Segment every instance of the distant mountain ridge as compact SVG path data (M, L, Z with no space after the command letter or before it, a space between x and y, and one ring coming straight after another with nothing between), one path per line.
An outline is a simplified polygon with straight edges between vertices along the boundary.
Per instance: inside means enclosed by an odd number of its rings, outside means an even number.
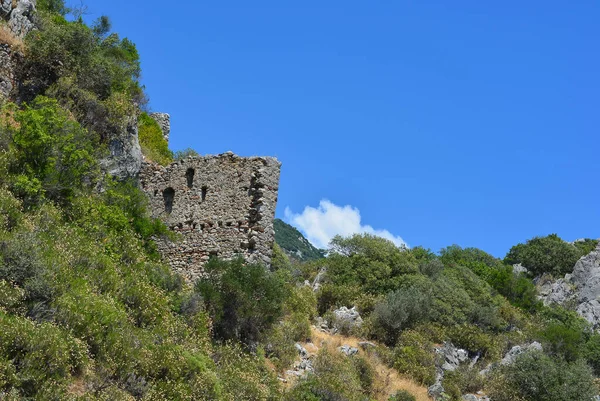
M310 243L303 235L302 233L292 226L279 219L274 220L275 239L276 243L283 249L286 254L294 259L301 261L306 261L320 259L325 256L325 251L317 248Z

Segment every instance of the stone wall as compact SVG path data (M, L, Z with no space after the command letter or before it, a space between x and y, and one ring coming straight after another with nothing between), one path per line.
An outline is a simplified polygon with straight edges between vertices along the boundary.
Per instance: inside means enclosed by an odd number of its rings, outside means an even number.
M175 271L193 282L202 272L202 266L212 255L227 259L239 256L250 262L261 262L269 266L274 238L273 224L277 199L281 163L277 159L269 157L241 157L229 152L217 156L191 157L164 167L145 161L140 172L140 185L149 197L152 215L164 221L171 229L180 234L181 239L175 242L158 240L159 250Z

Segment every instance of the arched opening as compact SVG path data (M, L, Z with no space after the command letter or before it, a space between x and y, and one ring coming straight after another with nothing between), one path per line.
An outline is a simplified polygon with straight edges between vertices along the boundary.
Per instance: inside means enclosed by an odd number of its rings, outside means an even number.
M174 189L170 187L163 190L163 197L165 208L166 213L170 213L172 212L175 193Z
M204 202L206 198L207 191L207 187L205 186L203 186L201 190L201 198L202 202Z
M193 182L195 171L193 168L188 168L186 172L186 177L188 189L193 187Z

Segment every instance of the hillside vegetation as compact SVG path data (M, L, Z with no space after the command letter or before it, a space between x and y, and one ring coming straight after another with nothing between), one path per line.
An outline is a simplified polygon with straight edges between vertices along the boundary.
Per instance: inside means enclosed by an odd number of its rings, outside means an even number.
M287 255L292 258L299 261L307 261L319 259L324 257L324 251L316 248L294 227L279 219L274 219L274 226L276 242Z
M133 182L118 182L105 174L99 161L106 155L109 138L139 118L147 153L166 163L174 157L140 109L146 99L139 82L140 64L134 44L110 32L109 20L103 16L91 28L79 20L67 21L64 4L58 0L39 0L39 29L26 37L20 75L23 91L21 98L1 105L0 122L0 400L213 400L352 401L425 399L425 387L440 384L444 389L437 399L460 400L463 394L485 391L494 401L523 400L545 401L590 400L598 393L597 378L600 374L600 336L576 312L557 306L545 306L538 300L533 278L541 274L558 277L598 243L589 239L570 245L555 235L530 240L514 247L503 261L480 250L452 245L436 253L421 247L403 249L384 239L362 234L333 240L326 255L309 244L298 231L276 220L277 238L271 267L211 258L200 281L188 284L162 261L153 240L164 235L176 238L162 223L149 217L146 197ZM463 349L469 362L439 376L443 360L438 348L444 344ZM542 348L529 348L510 363L498 363L513 346L529 344L540 341ZM300 343L316 351L305 359L305 369L292 380L287 379L297 367ZM338 317L343 306L361 314L362 324L351 324ZM356 346L365 340L369 342L362 351L341 353L338 345ZM512 263L522 263L530 273L515 273ZM290 259L280 248L297 257Z

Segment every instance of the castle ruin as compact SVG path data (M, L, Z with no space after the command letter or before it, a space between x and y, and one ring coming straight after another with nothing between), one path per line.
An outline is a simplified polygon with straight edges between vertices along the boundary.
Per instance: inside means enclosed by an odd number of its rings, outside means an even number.
M281 163L277 159L269 157L242 157L229 152L216 156L192 156L164 167L145 161L139 174L141 187L149 197L152 216L161 219L172 230L181 235L181 239L175 242L164 239L156 240L159 251L174 270L193 283L202 273L202 266L213 255L227 260L241 255L247 262L258 262L269 265L274 241L273 223L277 199Z

